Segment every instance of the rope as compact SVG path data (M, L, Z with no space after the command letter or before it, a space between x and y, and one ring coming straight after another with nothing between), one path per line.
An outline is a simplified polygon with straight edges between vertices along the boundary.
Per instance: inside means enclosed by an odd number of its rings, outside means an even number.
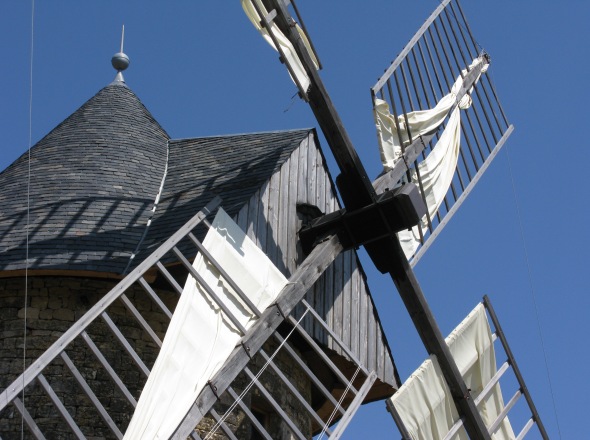
M26 232L26 245L25 268L25 287L24 308L23 343L23 355L22 359L23 371L23 383L21 396L23 407L25 406L25 382L24 373L26 369L27 328L28 291L29 246L30 205L31 168L32 127L33 99L33 72L34 38L34 23L35 1L31 0L31 22L30 45L30 61L29 80L30 84L29 95L29 121L28 156L27 185L27 209ZM24 414L21 414L21 439L24 439Z
M247 386L219 420L212 428L204 439L207 440L211 438L229 416L231 413L243 399L263 373L268 367L279 351L286 343L292 334L296 329L309 311L309 309L306 309L302 316L277 348L256 375L255 377Z
M295 102L295 98L298 96L299 92L297 92L291 97L291 101L287 107L283 111L283 113L288 113L286 112L290 111L293 106Z
M357 369L352 377L348 383L347 386L338 402L338 407L335 407L330 416L325 424L317 440L321 440L324 436L329 426L332 422L337 412L337 408L342 406L342 403L344 399L351 387L358 374L361 369L361 365L358 365Z
M521 237L524 254L527 270L530 292L536 319L537 327L542 349L547 377L553 408L554 416L556 421L559 438L562 439L553 387L550 375L548 362L538 309L535 291L533 283L529 258L528 254L519 204L512 169L509 153L507 148L506 150L506 155L509 171L517 215L519 224L519 229Z

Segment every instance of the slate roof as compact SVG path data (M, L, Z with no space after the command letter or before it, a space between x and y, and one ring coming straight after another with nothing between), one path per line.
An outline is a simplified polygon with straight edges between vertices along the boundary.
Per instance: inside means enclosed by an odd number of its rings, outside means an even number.
M236 215L239 210L288 158L291 154L310 134L310 129L298 130L221 136L170 141L168 171L160 201L140 253L134 262L136 264L144 259L160 244L175 232L213 198L218 195L222 198L222 207L231 216ZM189 257L195 253L194 248L190 248Z
M100 91L34 146L31 150L30 227L29 245L30 269L86 270L104 272L118 271L127 261L143 232L143 226L151 208L165 170L168 136L135 95L122 83L113 83ZM28 158L26 153L0 174L0 270L23 269L26 249L27 195Z
M131 90L121 82L114 82L99 92L34 146L31 150L31 172L29 244L29 269L54 271L69 270L121 274L127 269L130 256L142 242L142 250L134 260L135 265L191 217L216 194L223 195L223 205L232 215L262 185L310 132L306 130L175 140L171 140ZM0 174L0 272L25 269L28 158L26 153ZM146 225L165 174L169 148L168 168L159 205L151 225L146 232Z

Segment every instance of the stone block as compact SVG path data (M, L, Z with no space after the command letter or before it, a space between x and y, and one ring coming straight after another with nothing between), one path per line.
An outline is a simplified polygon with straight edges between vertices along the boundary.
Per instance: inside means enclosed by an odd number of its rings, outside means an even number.
M38 308L32 307L28 307L26 308L22 308L18 310L17 317L20 319L24 319L26 315L27 320L35 320L39 318L39 314L40 310Z
M58 320L72 322L75 320L75 316L74 311L73 311L69 309L62 308L54 310L53 311L53 319Z
M42 310L46 309L48 304L48 297L44 295L43 296L39 295L39 296L36 295L31 298L31 307L34 307L39 309Z
M39 318L43 320L51 320L53 317L53 310L49 309L42 309L39 314Z

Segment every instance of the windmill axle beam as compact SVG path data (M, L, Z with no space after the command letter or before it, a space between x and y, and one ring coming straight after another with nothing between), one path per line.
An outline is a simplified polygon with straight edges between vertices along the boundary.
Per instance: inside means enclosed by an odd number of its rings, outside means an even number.
M363 245L391 236L395 233L415 226L426 213L426 207L415 184L407 184L394 190L388 191L380 195L376 201L362 208L349 212L344 209L325 215L314 220L312 224L302 229L299 234L303 250L306 254L310 253L314 246L330 234L336 233L344 249L357 248Z

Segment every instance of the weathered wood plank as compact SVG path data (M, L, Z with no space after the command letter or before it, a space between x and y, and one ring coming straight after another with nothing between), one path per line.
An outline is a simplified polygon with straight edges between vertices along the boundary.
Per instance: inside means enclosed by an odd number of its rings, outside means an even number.
M260 249L268 255L267 250L267 243L268 213L268 209L270 190L270 182L267 182L260 191L260 196L258 204L257 218L256 231L256 235Z
M245 203L242 207L234 219L236 223L240 228L241 229L247 233L248 229L248 215L249 203Z
M287 278L291 274L288 270L288 256L290 248L295 244L292 238L295 232L294 229L290 229L289 214L289 210L290 202L289 198L290 182L290 172L292 159L292 155L283 165L280 172L279 205L277 239L277 266Z
M367 365L367 355L368 351L367 347L368 331L367 327L368 319L368 295L362 295L359 299L359 327L360 355L359 357L360 361L363 365Z
M369 294L364 288L364 283L357 267L358 261L355 255L353 255L352 264L353 271L352 286L352 293L350 309L351 318L350 319L350 326L351 330L350 335L350 347L352 352L360 359L359 344L359 326L360 300L360 296Z
M337 293L342 287L342 271L337 268L339 263L335 262L328 270L326 274L326 279L327 283L323 297L323 314L321 315L324 320L331 328L335 329L334 324L334 302L337 297ZM327 172L325 176L326 182L326 213L333 212L340 208L339 202L335 195L334 187ZM323 343L329 346L330 339L326 331L320 328L319 331L321 335Z
M352 312L351 308L352 296L353 274L352 269L352 260L354 256L354 252L351 250L344 253L344 266L343 270L344 282L342 297L342 329L339 331L341 340L350 348L351 342L351 332L357 329L351 329L352 319Z
M401 381L396 375L395 368L389 351L386 347L386 352L384 370L384 378L387 383L396 384L399 386L401 385Z
M326 194L329 190L330 183L327 177L325 166L323 162L323 158L320 151L318 150L315 158L316 182L316 206L318 206L321 211L325 213L328 212L328 207L326 204Z
M378 319L376 319L376 338L375 342L376 360L376 366L375 371L378 371L380 376L382 376L385 369L384 364L385 353L384 352L385 348L383 342L383 337L384 337L381 326L379 323Z
M339 255L334 264L334 281L331 302L331 311L327 324L333 329L338 329L335 331L340 332L342 327L342 305L343 301L342 298L344 282L344 253ZM339 347L329 338L329 348L333 349L340 353Z
M264 186L255 193L255 195L248 201L248 218L247 220L248 226L245 230L249 238L252 239L255 244L262 249L260 242L257 236L258 228L258 213L259 205Z
M367 343L368 352L367 365L370 370L377 370L377 364L376 362L377 358L376 354L377 348L377 324L374 313L374 306L372 301L370 297L368 297L368 321L367 328L368 326Z
M286 252L286 268L289 276L295 271L297 264L297 236L298 228L297 205L299 198L299 189L298 185L299 169L299 156L302 146L300 146L291 156L289 171L289 178L287 191L288 201L286 215L287 221L286 228L288 244Z
M318 280L314 286L312 297L310 303L315 310L323 308L324 299L326 295L326 282L329 275L329 267ZM313 336L320 341L325 338L323 331L318 325L316 321L309 316L306 316L303 327L307 330L309 334Z
M326 271L324 276L325 278L325 288L323 294L320 295L319 301L322 305L321 310L317 310L323 320L329 324L332 310L333 298L334 298L335 268L333 263ZM328 343L328 338L326 332L318 326L318 340L327 345Z
M266 254L275 265L278 266L280 261L278 257L279 247L278 248L279 222L279 216L280 206L279 201L281 176L282 172L280 171L272 175L269 185L269 197L266 211L267 233Z
M318 193L319 189L318 181L317 162L317 157L319 154L319 147L314 143L310 142L308 146L306 160L305 164L307 177L307 181L305 183L307 187L307 198L306 203L313 206L317 206L323 213L322 207L318 206L317 200L319 199ZM324 287L325 273L314 285L312 291L309 293L308 298L315 307L317 303L324 295ZM316 328L314 322L307 317L301 325L312 335L317 336L321 335L321 331ZM305 309L302 308L299 310L303 311Z
M316 145L310 145L308 150L307 161L307 183L308 191L306 203L312 205L317 206L317 182L316 163L316 159L318 152ZM317 207L321 210L321 207Z
M298 151L298 164L297 187L297 203L309 203L307 194L308 184L308 174L307 159L309 152L309 148L315 148L315 144L313 141L314 137L311 133L301 144Z

